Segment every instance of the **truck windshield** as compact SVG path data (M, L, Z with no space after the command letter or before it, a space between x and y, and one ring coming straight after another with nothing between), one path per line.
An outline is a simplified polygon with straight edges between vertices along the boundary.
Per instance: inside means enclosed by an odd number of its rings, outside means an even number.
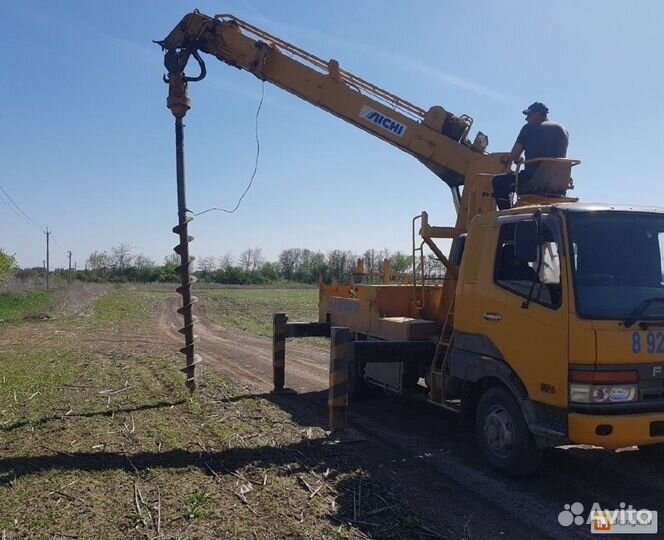
M664 320L664 246L664 214L609 211L569 212L567 216L577 312L583 318L619 320L628 320L638 311L638 320Z

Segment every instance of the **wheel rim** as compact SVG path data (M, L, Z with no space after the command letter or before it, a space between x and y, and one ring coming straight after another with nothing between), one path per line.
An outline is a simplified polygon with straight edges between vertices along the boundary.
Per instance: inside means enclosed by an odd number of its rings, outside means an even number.
M484 424L484 435L487 446L491 452L503 459L510 456L514 448L515 434L514 425L511 417L505 409L499 406L494 406L486 418Z

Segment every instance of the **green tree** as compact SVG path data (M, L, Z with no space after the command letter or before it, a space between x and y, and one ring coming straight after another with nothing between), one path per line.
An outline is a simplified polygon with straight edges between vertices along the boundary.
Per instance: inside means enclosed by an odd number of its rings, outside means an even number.
M278 267L277 263L267 262L262 265L260 269L257 273L263 283L272 283L278 281L280 276L279 275Z
M297 248L290 248L282 251L279 256L278 261L280 272L285 279L290 280L292 279L294 274L298 268L302 254L302 250Z
M175 253L173 253L164 257L163 265L157 269L156 276L155 274L156 281L165 282L177 282L180 277L177 269L180 265L180 256Z
M391 257L393 270L396 273L401 273L406 272L412 269L412 255L407 255L397 250Z
M86 269L96 273L100 275L106 275L108 272L111 265L111 258L106 251L93 251L88 257L86 261Z
M121 274L131 265L134 257L132 253L132 248L127 242L121 242L121 243L111 248L111 264L114 269Z
M0 249L0 280L5 280L13 276L17 272L18 268L14 255L10 255L1 248Z
M320 252L315 252L308 249L303 249L301 252L300 260L296 270L292 277L295 281L307 283L314 283L318 281L320 275L325 275L327 272L327 267L324 254Z
M243 268L236 266L230 266L223 271L223 276L221 282L228 284L242 284L247 283L247 273Z
M329 252L327 256L327 265L329 269L329 278L341 283L347 281L354 270L357 257L351 251L335 249Z

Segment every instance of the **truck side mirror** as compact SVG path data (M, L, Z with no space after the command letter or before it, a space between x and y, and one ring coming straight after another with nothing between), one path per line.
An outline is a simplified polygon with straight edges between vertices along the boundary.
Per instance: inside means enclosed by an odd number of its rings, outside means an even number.
M521 262L533 263L537 260L538 252L538 226L535 220L516 222L514 246L515 254L515 259Z

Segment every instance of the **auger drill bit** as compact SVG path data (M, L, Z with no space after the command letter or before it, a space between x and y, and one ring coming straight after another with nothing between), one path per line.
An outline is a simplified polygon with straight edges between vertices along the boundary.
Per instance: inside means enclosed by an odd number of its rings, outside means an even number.
M166 104L175 118L177 195L178 205L178 225L172 229L174 233L179 235L179 244L173 249L180 257L180 265L177 269L180 275L181 284L176 290L182 297L182 307L177 310L184 317L184 326L178 331L185 336L185 346L179 350L186 355L186 367L182 369L186 376L186 386L192 393L196 388L196 367L203 359L194 351L197 338L194 333L194 324L197 320L192 311L193 304L198 300L191 293L191 287L196 280L191 274L191 266L194 260L189 254L189 244L194 238L188 234L188 224L193 218L189 216L186 201L184 151L184 128L183 119L191 105L187 93L187 82L201 80L205 77L205 66L197 51L186 49L166 51L164 63L169 75L164 76L164 82L169 83L169 93ZM184 72L189 56L194 56L202 70L198 77L187 77Z

